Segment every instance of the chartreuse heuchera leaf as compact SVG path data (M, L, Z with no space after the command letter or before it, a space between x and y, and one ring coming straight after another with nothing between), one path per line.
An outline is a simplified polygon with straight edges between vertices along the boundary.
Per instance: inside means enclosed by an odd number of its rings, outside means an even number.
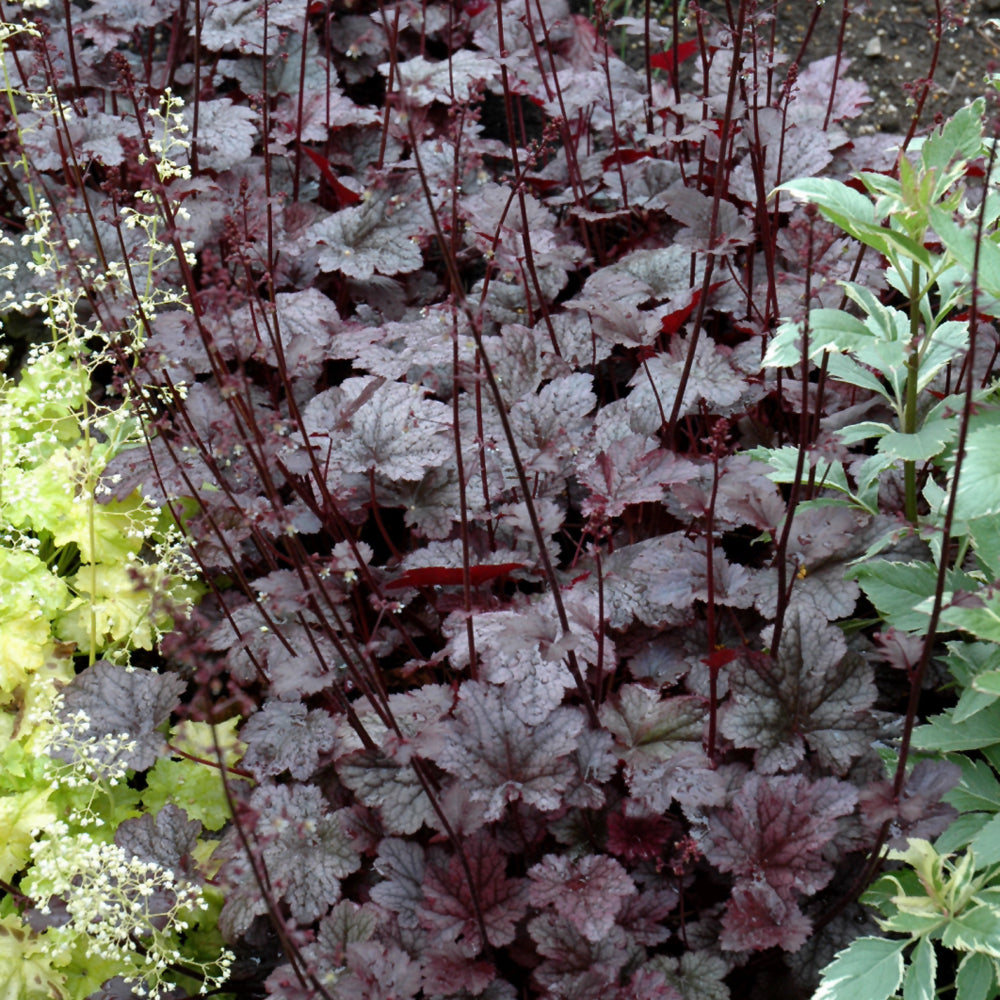
M0 998L84 1000L114 980L142 995L158 997L173 990L178 977L167 966L183 966L186 986L211 988L227 978L230 958L213 928L218 907L206 885L213 868L210 843L198 840L202 824L174 805L155 813L142 804L136 778L155 764L166 745L161 731L188 685L178 674L142 669L132 661L135 650L151 650L199 594L185 543L170 519L134 489L115 500L102 491L107 463L123 450L141 444L142 434L127 400L116 408L96 405L90 393L95 367L109 361L100 337L77 328L75 294L57 277L39 297L11 303L17 309L43 308L49 342L30 348L16 379L0 380L0 762ZM61 273L47 236L52 215L41 203L27 221L37 275ZM221 826L218 788L200 804L201 812ZM207 756L197 767L218 783L218 770ZM184 859L169 853L184 830ZM115 841L135 823L144 835Z

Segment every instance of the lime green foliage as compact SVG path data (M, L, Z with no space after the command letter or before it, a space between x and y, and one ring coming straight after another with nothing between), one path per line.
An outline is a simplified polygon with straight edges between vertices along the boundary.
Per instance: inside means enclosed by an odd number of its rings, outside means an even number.
M97 502L104 466L117 451L135 443L135 425L126 408L99 412L88 399L93 356L71 337L32 352L18 381L0 384L0 830L0 879L46 910L50 897L65 898L70 920L37 934L19 916L23 900L9 892L0 901L0 996L83 999L115 975L125 977L154 997L174 983L163 962L188 968L194 988L224 981L229 963L215 927L218 905L198 882L180 878L161 865L131 857L113 842L116 828L124 821L171 801L216 830L228 815L218 768L184 758L162 760L163 767L184 768L188 776L168 795L147 790L145 803L129 785L130 771L106 762L128 747L125 736L85 737L90 720L61 713L59 687L74 677L76 659L93 663L99 656L127 668L133 649L152 649L171 624L171 616L153 609L169 605L179 615L197 592L186 577L182 539L163 531L162 513L135 494L124 501ZM52 743L72 752L72 764L47 755ZM211 871L211 841L201 853L202 879ZM185 784L198 795L183 800ZM186 934L197 944L180 946Z
M960 475L954 479L964 395L947 395L941 376L953 360L964 360L971 338L966 311L974 291L979 315L1000 316L1000 193L995 176L983 200L970 205L963 186L971 162L989 153L980 100L960 112L920 146L917 158L900 157L898 179L879 174L859 174L868 194L831 180L795 180L778 188L813 203L824 217L885 258L887 282L902 297L903 308L889 307L862 285L843 284L852 311L811 310L807 324L789 323L780 328L764 358L764 367L790 367L825 360L828 377L881 395L895 413L895 423L864 421L838 432L844 445L873 441L876 453L851 465L829 461L799 470L797 448L756 449L777 482L814 481L827 489L827 496L813 503L847 505L877 514L879 480L891 469L902 466L907 520L926 542L933 560L902 562L874 558L891 539L876 543L851 571L887 627L925 637L938 603L937 630L965 633L965 639L949 642L945 659L960 692L956 707L913 732L912 748L959 764L963 780L945 798L961 814L934 844L912 838L906 851L889 851L887 858L903 866L878 880L862 899L880 913L879 923L887 938L859 937L826 968L816 1000L881 1000L900 995L906 1000L954 997L958 1000L990 1000L1000 995L1000 602L995 587L1000 559L1000 417L996 388L975 389ZM939 949L953 951L958 974L952 983L938 983ZM942 536L952 503L950 562L943 566ZM978 225L984 227L976 259ZM927 474L920 493L918 469ZM938 579L944 582L943 600L938 598Z
M241 720L236 717L215 727L214 738L211 726L204 723L184 721L171 731L170 747L177 752L169 757L161 757L146 776L146 785L142 796L144 807L150 811L157 811L169 802L185 810L188 816L201 822L207 831L218 831L231 816L221 771L214 767L206 767L204 761L221 761L228 768L233 768L242 756L246 746L236 737L236 729ZM230 772L228 781L243 780Z
M126 819L155 816L169 802L216 831L227 818L224 788L211 751L198 763L179 755L162 761L168 779L186 772L173 791L157 790L158 775L141 794L124 762L133 744L126 734L93 735L86 713L65 711L60 690L80 669L101 659L129 671L134 650L151 650L201 593L184 538L171 519L137 492L119 502L101 480L107 463L122 450L145 443L128 398L101 408L91 398L92 371L112 356L100 323L78 307L81 286L64 280L69 274L105 287L130 277L114 266L76 260L71 268L61 262L48 208L36 195L25 159L7 166L19 174L30 197L24 242L32 248L32 269L46 289L18 301L0 291L3 308L40 317L49 339L31 349L16 378L0 378L0 832L0 1000L82 1000L115 976L132 983L137 995L159 996L180 980L189 992L214 988L226 979L230 960L216 928L220 901L205 881L214 873L213 840L201 840L193 854L194 869L179 875L162 864L137 857L114 842L116 832ZM182 170L172 161L184 148L177 125L177 104L167 95L161 116L163 135L152 148L165 158L161 176ZM141 344L143 321L166 303L164 284L147 281L124 343ZM148 276L174 253L157 239L157 215L151 207L148 214L132 212L125 225L141 226L148 238ZM55 898L65 903L66 917L36 932L23 917L29 905L43 918ZM232 765L239 755L230 726L220 738ZM50 96L19 95L35 108L56 106ZM32 28L1 25L0 52L11 33ZM7 86L14 123L18 104ZM183 796L184 785L197 790L197 799ZM13 277L13 264L0 277Z

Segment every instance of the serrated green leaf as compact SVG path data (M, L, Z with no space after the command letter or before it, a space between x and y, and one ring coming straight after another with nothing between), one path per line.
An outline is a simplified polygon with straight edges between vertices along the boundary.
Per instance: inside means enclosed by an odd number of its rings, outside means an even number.
M962 778L959 784L948 792L944 797L947 802L962 813L967 813L982 810L1000 811L1000 784L994 771L986 762L958 755L948 758L953 762L958 763L962 770Z
M956 161L962 166L964 161L979 154L982 148L983 136L983 100L979 99L953 114L939 130L935 130L920 146L921 162L925 169L932 168L940 169Z
M973 686L976 691L989 695L1000 696L1000 670L990 670L982 673L976 676L973 681Z
M874 336L864 322L851 314L837 309L816 308L809 312L809 357L814 360L825 351L849 351L871 342ZM804 323L784 323L776 332L761 363L762 367L793 367L801 362L804 332Z
M967 438L965 457L962 466L955 506L955 517L964 522L1000 512L1000 426L983 426L970 431Z
M777 483L794 482L798 459L798 447L787 445L780 448L772 449L760 447L752 449L748 453L752 458L769 463L772 471L767 473L767 477ZM818 486L836 489L849 494L850 488L842 464L838 462L831 463L823 459L817 459L815 466L815 481ZM809 481L811 472L808 453L802 471L801 482L805 483Z
M170 801L184 810L190 818L198 820L209 830L219 830L231 816L219 770L209 765L187 759L162 757L147 774L147 784L142 794L144 807L149 811L157 811Z
M1000 913L990 906L978 905L952 917L942 933L941 941L944 946L958 951L976 951L995 958L1000 957Z
M62 1000L66 995L64 974L57 970L47 942L40 936L36 934L16 916L0 918L0 1000Z
M981 953L970 953L965 956L959 966L956 979L956 1000L991 1000L995 997L998 976L996 962L988 956Z
M812 1000L888 1000L898 989L902 982L904 967L903 953L909 942L867 936L855 939L848 948L840 952L822 972L822 981Z
M953 853L968 847L977 834L991 819L991 813L974 812L961 815L951 823L945 832L939 836L935 843L935 847L943 853Z
M871 421L860 421L840 429L837 433L841 442L846 445L851 445L872 438L880 438L893 432L892 426L883 422Z
M975 550L975 554L977 559L990 580L1000 579L1000 518L994 517L985 517L969 520L967 527Z
M34 831L45 828L56 820L58 814L49 800L54 790L50 785L31 789L24 792L0 797L0 830L2 834L0 841L0 878L8 882L23 868L30 858L31 847L35 840Z
M978 263L978 284L981 289L995 298L1000 297L1000 247L989 237L978 242L974 221L962 227L955 219L952 213L933 206L930 212L930 221L935 231L947 249L970 274Z
M973 607L959 605L953 606L946 606L941 609L940 621L945 625L950 625L970 633L979 639L994 643L1000 643L1000 594L994 593L987 597L982 597L981 593L976 595L983 601L983 606ZM981 691L986 688L976 688Z
M972 840L969 846L973 852L978 866L982 867L1000 862L1000 814L996 814L985 824Z
M956 723L964 721L996 701L996 697L989 693L977 690L971 686L964 687L953 712L953 717Z
M895 431L885 434L878 442L878 451L908 461L926 461L939 455L955 436L958 430L955 420L941 420L927 423L915 433L909 434Z
M937 569L931 563L919 562L905 563L882 560L871 560L849 570L847 575L856 579L871 601L882 615L888 625L905 631L924 632L930 619L928 615L914 610L916 605L935 593Z
M905 974L903 996L905 1000L933 1000L936 994L935 986L937 962L933 943L928 938L921 938L912 954Z
M949 712L932 718L929 724L917 727L913 734L913 746L919 749L943 751L947 752L975 750L991 746L1000 742L1000 701L995 703L966 720L957 724L952 719Z
M874 392L891 402L894 398L877 376L851 358L841 354L829 354L827 362L827 370L829 375L837 380L861 387Z

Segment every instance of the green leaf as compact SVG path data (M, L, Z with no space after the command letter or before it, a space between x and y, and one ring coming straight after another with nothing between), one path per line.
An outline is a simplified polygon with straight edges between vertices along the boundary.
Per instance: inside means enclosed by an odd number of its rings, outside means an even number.
M913 733L913 744L917 749L946 751L944 752L974 750L1000 743L1000 701L995 703L959 724L955 724L948 712L932 718L929 724L917 727Z
M888 424L875 421L860 421L844 427L837 432L840 441L847 446L872 438L881 438L893 432L893 428Z
M993 241L992 234L977 242L975 223L971 222L964 226L958 224L952 213L933 207L930 212L931 224L943 244L970 274L978 262L978 283L980 288L995 298L1000 298L1000 247Z
M967 525L977 559L991 581L1000 578L1000 518L989 516L970 520Z
M945 800L963 814L981 810L1000 811L1000 784L994 771L985 761L971 759L965 756L956 756L949 759L960 766L962 770L962 778L959 784L944 796Z
M1000 957L1000 914L994 908L984 905L976 905L952 918L944 929L941 940L944 946L955 950L980 952L995 958Z
M997 814L978 832L969 845L973 851L978 866L984 866L1000 862L1000 814Z
M991 818L991 813L975 812L961 814L935 841L935 848L943 853L955 853L968 847L982 828L987 824Z
M977 675L973 682L973 686L976 691L987 694L996 696L1000 696L1000 670L989 670Z
M57 819L58 814L49 801L54 789L51 785L43 786L19 793L0 797L0 829L3 833L0 843L0 878L8 882L27 864L35 838L34 831L45 828Z
M892 395L878 377L849 357L841 354L829 354L827 362L827 370L829 375L837 380L871 390L889 401L894 402Z
M954 722L959 723L996 701L992 694L978 691L972 686L977 676L1000 666L1000 650L994 643L978 642L955 642L948 643L948 653L945 660L961 691L960 697L953 713Z
M955 1000L991 1000L996 995L997 975L996 962L988 956L981 953L970 953L965 956L959 966L956 979L957 992Z
M54 968L49 946L41 936L35 934L16 916L0 918L0 1000L61 1000L68 995L64 991L65 977Z
M855 939L848 948L840 952L823 971L822 980L813 1000L887 1000L898 990L902 982L904 966L903 953L909 942L868 936Z
M1000 426L985 425L969 431L967 439L965 458L962 465L955 507L955 519L966 521L1000 513Z
M939 455L956 435L958 429L955 419L928 422L915 433L909 434L894 431L884 435L878 442L878 451L908 461L926 461Z
M918 943L910 959L910 964L906 971L903 994L905 1000L933 1000L936 994L935 986L936 976L936 955L933 943L928 938L922 938Z
M980 639L995 643L1000 643L1000 593L994 592L987 597L981 596L986 592L981 592L975 596L984 602L981 607L973 607L958 605L942 607L940 621L944 624L965 630Z
M767 473L767 477L776 483L792 483L795 479L799 450L796 446L787 445L776 449L760 447L747 451L752 458L766 462L771 465L772 471ZM817 486L836 489L850 495L850 488L842 464L838 462L831 463L823 459L816 459L815 464L816 471L815 480ZM807 453L800 482L807 483L811 474L810 457Z
M872 341L873 335L863 322L856 317L841 310L817 308L809 312L809 357L814 359L824 351L849 351ZM793 367L802 361L803 323L786 323L781 326L772 340L762 362L762 367Z
M186 759L162 757L147 774L147 786L142 795L144 807L151 812L159 811L169 801L184 810L190 818L198 820L209 830L219 830L231 816L219 771L211 766Z
M982 118L984 103L981 98L956 112L944 124L940 130L936 130L920 145L921 161L925 169L934 168L938 170L956 161L960 167L964 167L964 161L979 154L982 150L983 136L983 125Z
M930 562L894 562L883 560L872 560L851 568L846 575L857 580L866 594L882 615L888 625L905 631L924 632L929 621L929 614L916 610L917 604L934 596L937 580L937 570ZM965 574L953 572L948 575L948 590L975 589L979 583Z

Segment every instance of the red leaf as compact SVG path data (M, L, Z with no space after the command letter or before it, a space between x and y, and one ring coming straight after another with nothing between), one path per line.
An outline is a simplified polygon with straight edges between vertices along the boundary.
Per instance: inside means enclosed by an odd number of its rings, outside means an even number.
M341 205L344 206L356 204L360 201L360 195L341 183L335 175L328 160L317 152L303 145L301 149L320 170L323 176Z
M701 290L697 289L692 292L690 304L662 317L661 322L661 331L669 335L677 333L693 312L701 298ZM717 282L709 285L709 295L722 286L723 282Z
M701 662L713 669L718 670L723 666L731 662L739 656L739 650L724 648L720 648L715 650L707 656L703 658Z
M461 586L463 582L463 568L459 567L428 566L415 568L405 571L401 576L385 585L385 589L392 590L410 587L443 586ZM470 565L469 572L471 584L477 586L495 578L508 575L515 570L525 568L527 564L517 563Z
M650 152L633 149L621 149L605 157L602 163L602 169L606 171L611 169L618 164L626 165L651 156Z
M656 54L650 58L651 67L669 72L675 68L675 57L677 66L699 49L699 40L693 39L666 50L665 52Z

